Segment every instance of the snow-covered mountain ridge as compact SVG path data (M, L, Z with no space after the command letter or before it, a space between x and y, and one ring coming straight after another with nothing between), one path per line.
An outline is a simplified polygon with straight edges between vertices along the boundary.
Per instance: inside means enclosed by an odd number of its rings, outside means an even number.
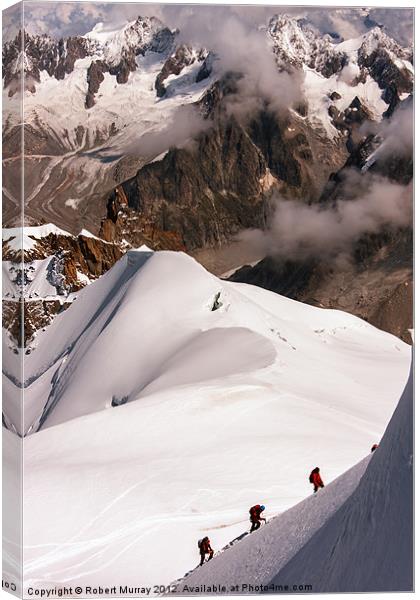
M211 275L186 254L150 251L129 251L111 270L79 292L77 300L37 337L33 351L25 359L24 417L27 524L25 534L27 563L25 578L29 586L48 587L70 580L85 585L110 584L118 571L130 585L138 581L138 563L142 562L145 585L160 579L169 584L197 563L197 539L208 532L217 550L248 527L248 506L263 501L270 517L292 506L310 493L307 477L308 466L320 463L326 481L330 481L362 459L382 434L407 378L411 349L401 341L348 314L311 307L249 285L228 283ZM19 431L20 399L15 355L4 349L4 419L11 431ZM162 569L161 552L169 536L177 544L177 553ZM71 510L62 518L63 497Z
M207 353L205 339L212 346L211 338L218 346L217 338L232 327L248 328L251 323L255 333L243 332L244 366L250 359L246 353L248 334L251 351L253 338L261 353L254 357L255 364L267 366L278 361L276 347L293 365L296 360L296 343L287 335L288 325L279 326L274 319L262 316L267 309L277 312L282 304L298 312L309 328L313 344L328 353L328 339L334 340L338 330L363 332L370 338L382 337L395 361L408 346L352 316L336 311L317 309L294 302L252 286L225 282L209 274L191 258L181 253L142 251L128 251L120 261L97 281L79 292L77 299L65 312L57 316L51 326L38 334L32 353L25 359L25 371L28 399L35 382L43 378L44 374L63 371L59 378L47 378L41 406L37 407L40 423L53 423L106 408L114 402L113 398L125 398L124 402L134 400L155 388L159 389L168 376L164 377L158 387L155 380L162 369L176 372L181 364L168 359L170 355L184 357L184 346L201 348ZM131 339L137 349L137 340L144 338L144 326L151 337L150 344L144 344L122 363L120 358L126 354L116 340L125 346ZM171 349L160 341L161 329L157 324L163 316L167 320L165 331L179 330L171 336ZM147 308L157 283L162 286L161 300L153 302L153 312ZM93 358L92 370L101 369L103 376L92 379L89 374L89 355ZM133 319L128 316L135 305L144 317ZM20 375L14 371L12 360L8 371L6 354L6 371L14 380ZM212 379L214 368L210 362L202 377ZM139 373L131 362L140 360L138 351L142 357L143 369ZM185 314L185 329L174 323L181 314ZM191 368L187 381L197 377L200 369ZM238 364L232 373L242 373L242 360L238 354ZM188 289L187 281L196 281L194 294ZM108 361L119 366L117 371L105 368ZM210 330L202 339L199 331L204 331L216 327L210 337ZM114 335L112 347L107 349L107 338ZM230 347L227 339L220 349ZM235 333L232 329L232 343L236 343ZM82 395L77 391L81 385L85 390ZM100 356L107 357L105 362L98 361ZM91 398L88 405L83 401L87 397ZM35 423L28 423L28 428L35 427ZM167 299L171 298L170 313ZM183 308L186 301L190 309ZM163 389L172 384L164 383ZM247 298L249 292L254 301ZM150 347L156 349L150 355Z
M337 120L330 110L342 113L348 109L355 97L362 101L374 119L380 120L384 112L391 114L395 107L413 88L413 58L412 49L402 47L385 33L381 27L376 26L358 38L338 42L327 34L322 36L304 19L293 19L286 15L277 15L270 20L268 32L273 44L273 50L280 68L288 70L293 69L303 70L305 74L303 85L308 103L308 109L313 119L320 119L329 135L334 135L334 128L338 127ZM321 98L325 102L328 96L328 114L325 114Z
M412 48L403 48L394 40L379 26L374 27L366 33L357 38L345 40L338 40L327 34L322 35L311 24L307 19L296 19L285 14L281 14L271 17L268 27L268 33L272 41L275 54L280 63L284 68L308 66L328 78L333 74L343 69L348 63L353 52L357 51L359 67L370 67L369 60L375 53L381 51L388 54L389 59L398 67L412 72L412 66L413 52Z
M139 16L136 20L128 24L120 30L113 32L107 32L102 23L98 23L91 32L87 33L84 37L89 40L95 42L95 49L97 53L102 53L105 61L111 66L118 65L123 58L129 56L132 52L136 55L143 54L147 51L160 52L166 52L171 46L175 33L170 31L160 20L154 17L143 17Z
M92 31L84 36L77 36L59 40L55 40L46 34L32 36L26 33L23 40L20 31L14 41L4 43L3 47L4 75L4 85L9 88L9 94L13 95L16 90L13 81L18 82L23 68L23 75L25 79L25 88L34 94L36 90L36 83L40 83L41 72L45 71L50 76L60 80L73 71L76 60L91 57L96 61L100 60L116 76L119 83L126 82L129 72L136 69L135 57L149 51L161 53L169 51L175 35L156 18L138 17L138 19L128 24L121 29L113 32L103 32L103 23L98 23Z
M280 66L285 69L292 67L302 68L304 65L317 71L327 78L336 72L342 69L347 59L346 53L336 50L337 43L327 34L322 36L303 19L294 19L287 15L278 15L271 18L268 27L268 31L273 43L273 49Z
M3 44L4 85L12 95L15 91L10 84L20 73L22 66L26 77L33 80L28 89L35 93L35 81L40 83L40 73L44 71L58 79L64 79L74 68L76 60L91 56L95 61L100 60L112 74L116 75L118 83L126 83L130 72L137 69L135 57L150 51L166 55L175 49L177 31L171 31L157 18L140 16L117 31L108 30L100 22L87 35L55 40L47 35L31 35L26 33L23 41L21 31L14 40ZM284 68L307 66L317 71L327 78L344 68L348 63L350 53L357 50L359 66L369 69L373 54L380 52L384 53L397 69L412 72L412 48L403 48L377 25L359 38L339 43L328 34L321 35L306 19L296 19L284 14L272 16L267 28L267 33L280 66Z

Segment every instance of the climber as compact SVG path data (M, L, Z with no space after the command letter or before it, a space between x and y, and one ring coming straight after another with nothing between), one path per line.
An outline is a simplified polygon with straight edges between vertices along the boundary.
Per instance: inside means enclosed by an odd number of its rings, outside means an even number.
M317 492L319 488L323 488L324 484L321 477L319 467L315 467L312 471L309 477L309 481L314 485L314 493L316 493Z
M209 556L208 560L211 560L213 558L214 552L211 546L210 540L207 536L200 540L199 539L198 545L201 558L200 566L204 565L206 555L208 554Z
M374 452L379 446L380 445L375 443L372 447L371 450L371 452Z
M265 518L261 516L261 513L265 510L265 506L263 505L256 505L252 507L249 510L251 525L250 533L256 530L260 527L262 521L266 522Z

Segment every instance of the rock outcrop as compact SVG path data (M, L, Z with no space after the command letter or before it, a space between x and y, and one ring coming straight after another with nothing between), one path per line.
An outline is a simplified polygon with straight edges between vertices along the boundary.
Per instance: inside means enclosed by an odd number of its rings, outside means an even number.
M344 144L320 139L307 128L306 135L297 122L294 127L289 119L280 119L267 112L262 112L245 126L233 117L225 118L218 115L210 128L199 137L195 147L169 150L162 159L149 164L140 169L135 177L122 184L109 195L107 215L101 226L101 236L109 240L125 239L138 245L137 232L153 231L178 236L183 245L190 251L203 247L224 244L243 228L264 227L270 195L276 190L292 197L305 197L318 193L336 167L343 164L347 155ZM205 101L206 110L214 117L220 98L219 89L211 91ZM314 153L326 156L322 169L315 169ZM149 236L147 243L155 247ZM115 210L115 202L120 209Z
M3 325L8 331L13 344L22 345L28 349L38 330L48 325L57 314L66 308L74 301L79 290L108 271L124 252L123 248L82 232L79 236L61 235L59 231L40 236L34 231L35 235L31 235L31 228L27 228L28 236L33 242L32 247L24 250L17 250L13 244L13 236L8 236L8 230L3 231L4 240L3 244L4 278L8 274L8 281L3 293ZM46 296L44 290L47 283L49 291ZM22 325L22 314L24 321Z
M192 65L196 60L202 62L204 57L202 52L197 55L196 54L191 47L185 45L181 45L176 48L175 52L168 57L163 66L155 81L155 88L158 97L163 97L166 93L165 80L171 75L179 75L185 67Z

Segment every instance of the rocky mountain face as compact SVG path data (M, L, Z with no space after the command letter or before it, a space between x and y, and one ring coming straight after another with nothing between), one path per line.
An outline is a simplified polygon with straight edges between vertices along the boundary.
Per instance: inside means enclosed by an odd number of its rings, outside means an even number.
M74 64L77 59L82 59L89 55L91 51L89 41L81 37L71 37L65 40L56 41L47 35L38 36L34 37L20 31L12 42L6 42L3 47L3 67L4 87L9 89L9 95L13 96L18 90L18 86L12 84L18 83L22 68L24 73L25 89L32 93L36 92L36 83L40 81L41 71L45 71L50 76L60 80L64 79L65 75L72 72L74 68Z
M358 51L358 63L361 68L361 77L365 77L367 72L377 82L380 88L384 90L383 95L389 106L385 114L387 117L391 116L401 99L401 95L411 93L413 89L413 54L411 49L404 49L383 33L380 28L376 27L366 36Z
M306 19L294 19L287 15L277 15L271 18L268 27L268 32L273 42L273 49L279 67L284 70L301 69L305 66L318 72L327 78L341 70L346 64L348 59L345 53L336 49L331 36L327 34L322 36L311 25Z
M350 84L354 86L361 82L365 83L369 76L377 82L389 107L386 114L390 116L399 102L402 94L411 92L413 88L413 50L402 47L385 33L381 27L377 25L353 44L347 42L339 43L329 34L320 35L306 19L293 19L285 15L277 15L270 20L268 28L269 34L273 41L273 50L280 69L288 70L309 68L317 72L327 79L349 67L353 66L353 79Z
M200 70L194 76L191 81L198 82L210 76L211 72L211 67L209 53L204 50L196 51L191 47L181 43L175 49L165 62L159 74L157 75L154 86L156 90L156 94L160 98L164 96L168 93L168 88L165 82L171 75L179 76L186 67L189 67L195 63L202 63Z
M238 232L248 228L265 228L272 212L271 201L274 196L310 203L334 203L343 193L347 170L377 173L406 185L412 179L412 158L395 153L380 161L375 155L382 143L381 133L371 132L373 126L390 119L400 104L405 103L413 88L412 50L401 47L377 25L360 38L344 41L333 35L323 35L307 20L278 15L272 18L265 29L267 44L272 49L279 71L285 71L300 82L301 98L291 108L276 111L266 102L245 115L234 110L240 102L242 72L225 72L216 51L183 43L177 31L172 31L156 18L141 17L112 33L99 24L88 34L60 40L20 33L3 47L3 79L5 103L3 133L5 165L4 198L8 227L20 209L19 160L21 129L17 114L19 75L23 66L25 85L25 202L27 218L50 221L74 233L87 225L101 237L43 235L29 253L25 249L23 281L32 276L25 263L49 260L49 282L55 289L54 297L25 303L28 342L34 338L37 327L44 326L82 285L105 272L127 248L145 244L154 249L184 250L192 253L228 247ZM397 232L387 231L360 242L347 269L315 259L303 264L269 258L233 276L315 304L347 309L404 337L409 318L402 319L401 302L406 302L411 288L410 230ZM171 127L176 129L179 110L188 106L203 124L192 135L185 125L185 139L172 140ZM7 327L17 337L19 310L6 299ZM13 265L20 259L4 244L4 259ZM51 272L59 275L52 284Z
M351 254L346 261L341 260L315 257L304 260L285 260L280 257L272 256L263 259L254 266L244 266L230 276L231 280L260 286L297 300L321 307L338 309L353 313L378 327L394 334L408 343L413 343L409 330L413 328L413 227L396 228L384 227L378 234L362 235L355 244ZM411 153L380 153L381 143L380 136L369 135L353 147L343 168L332 175L319 198L319 202L325 206L332 206L339 198L350 202L358 198L364 189L364 176L375 173L403 185L408 185L413 179L413 158ZM349 186L348 181L349 174L354 177L355 172L358 176L357 186Z
M23 244L16 229L3 230L3 327L8 331L12 345L24 346L29 353L37 331L47 326L57 314L66 309L77 297L77 292L88 284L107 272L124 253L124 249L117 245L108 243L83 231L77 236L73 236L57 228L39 226L25 228L24 235L28 243ZM22 316L25 321L22 329ZM20 339L23 331L24 340Z
M261 110L245 123L226 111L225 101L235 92L234 82L228 77L210 87L197 105L209 124L194 144L181 148L172 148L161 158L142 167L135 176L118 186L108 197L106 218L102 222L100 235L111 242L125 239L135 245L139 242L138 233L154 230L154 236L170 235L172 240L179 237L179 243L189 251L224 244L240 231L247 228L265 226L268 199L276 191L288 197L303 198L318 194L336 168L343 164L347 155L344 136L333 139L319 135L318 131L294 112L279 116L269 110ZM146 242L155 248L150 233ZM322 167L317 164L315 156L322 161Z
M161 160L149 164L140 169L135 177L118 186L109 196L107 204L107 215L101 226L100 234L109 241L123 238L136 245L138 231L153 230L157 236L164 234L179 237L180 243L189 250L224 244L242 229L265 226L267 211L267 198L276 190L291 196L301 197L326 181L334 167L346 155L343 146L335 143L323 143L313 135L295 132L290 120L279 122L269 113L262 112L246 128L234 118L219 121L199 139L197 148L170 149ZM314 150L327 158L316 182L314 175ZM335 149L335 154L327 152Z
M219 123L201 137L197 149L170 149L161 161L151 163L142 168L135 177L121 185L122 193L117 190L111 194L108 204L108 218L118 226L123 216L114 210L113 205L119 198L124 197L131 212L130 226L121 228L121 234L131 239L137 228L148 228L178 236L187 249L192 250L203 246L222 243L241 228L249 227L256 223L263 226L264 204L263 190L267 167L263 156L244 130L233 118L224 123ZM104 229L109 225L104 222L101 235L105 235ZM112 238L119 231L114 227Z

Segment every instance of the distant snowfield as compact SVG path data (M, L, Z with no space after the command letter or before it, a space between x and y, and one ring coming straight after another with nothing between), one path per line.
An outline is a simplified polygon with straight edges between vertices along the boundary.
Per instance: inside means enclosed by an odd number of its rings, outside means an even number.
M366 82L351 86L348 79L356 79L359 69L356 62L350 62L343 70L327 79L313 69L304 68L305 77L303 85L308 103L309 116L313 120L321 122L323 127L330 137L336 137L340 134L333 124L327 109L333 104L341 113L347 108L356 96L367 106L375 120L380 121L383 113L387 110L388 106L382 98L382 91L369 74L366 78ZM339 99L332 103L329 97L334 92L341 94Z
M32 122L38 119L47 130L54 130L63 144L67 142L71 162L76 172L81 166L88 170L84 163L92 163L99 167L107 155L113 160L132 143L140 147L140 136L169 131L180 107L196 102L214 81L213 76L198 83L193 82L202 64L196 62L190 67L183 70L180 76L167 79L166 84L170 82L172 93L161 99L157 97L154 85L157 76L162 68L166 55L149 51L145 55L136 57L137 70L130 74L127 84L119 85L115 77L104 72L104 79L96 96L94 108L88 110L84 107L88 85L86 78L87 69L94 60L99 60L102 56L96 55L76 60L74 71L61 80L49 76L45 70L40 73L41 80L35 93L25 92L25 120ZM102 133L105 139L103 153L87 153L80 156L74 156L74 152L84 148L88 150L97 144L95 137L97 132ZM76 130L82 125L85 130L83 141L78 140ZM119 132L112 137L112 149L108 138L111 125ZM12 113L10 106L16 99L5 99L8 112ZM150 160L157 154L152 151L151 156L144 157ZM167 149L164 144L157 153ZM185 74L191 72L191 76L188 80Z
M327 483L368 455L371 445L380 439L407 381L411 347L349 314L307 306L256 287L223 281L212 275L186 254L153 251L129 251L107 274L80 292L76 301L37 337L37 349L26 359L25 431L32 432L25 439L25 586L45 587L64 584L152 586L170 583L195 566L198 560L197 539L208 533L216 551L248 528L248 508L254 503L265 503L268 518L290 507L312 493L307 474L318 464ZM14 368L5 349L5 367ZM6 401L5 410L13 421L13 411Z
M157 98L154 85L166 59L166 54L148 51L145 56L136 56L137 70L131 73L126 84L118 84L115 77L105 72L99 91L95 97L95 105L89 110L85 109L86 94L88 89L87 70L92 62L101 58L100 54L76 60L74 70L62 80L50 77L46 71L41 71L36 93L25 92L25 121L53 139L59 139L64 151L62 155L32 157L37 162L41 157L46 161L39 184L30 189L30 194L26 199L27 203L39 200L46 193L47 200L43 200L42 215L52 217L46 210L57 194L62 204L70 211L77 210L80 200L98 189L103 193L103 186L107 191L114 186L110 174L123 156L132 155L136 157L137 169L159 156L171 146L187 142L190 134L184 137L179 127L180 118L191 123L195 115L193 106L214 82L214 76L195 84L195 78L202 64L197 62L182 71L178 77L171 76L165 82L170 88L164 98ZM4 99L5 112L8 116L8 127L16 126L20 119L16 96L10 98L6 95ZM48 190L48 183L55 178L72 183L67 196L58 190ZM205 127L196 115L197 124L196 131ZM190 105L191 113L186 116L184 112ZM176 139L174 131L180 131Z
M26 156L30 169L36 176L25 201L38 211L37 203L41 206L43 217L54 218L62 223L73 217L83 199L95 193L102 194L114 188L116 167L120 166L127 180L146 164L161 159L170 147L184 145L206 127L194 106L214 84L223 70L220 64L208 78L195 82L203 61L197 60L177 75L171 74L165 79L166 93L162 98L157 97L155 83L169 54L150 51L136 57L136 70L130 73L126 84L118 84L115 77L107 71L95 96L95 105L87 110L85 105L88 88L88 71L93 61L103 60L105 55L117 64L127 41L126 35L133 23L120 30L108 31L99 23L86 37L99 43L94 54L75 61L74 70L59 81L43 70L36 85L36 92L25 91L25 121L54 143L51 150L44 150L45 154ZM341 71L326 78L317 71L303 66L302 92L308 105L308 119L317 130L323 129L326 136L332 139L343 135L334 125L328 110L331 105L343 112L357 96L366 105L374 119L380 121L388 105L382 98L383 92L369 74L359 82L358 51L371 34L367 33L360 37L338 44L334 48L347 54L347 64ZM4 96L5 133L10 132L20 121L19 96ZM285 50L292 57L299 55L299 37L305 46L304 35L296 22L293 36L288 41ZM395 68L413 70L413 66L390 51ZM4 191L9 199L18 204L11 189ZM330 97L332 92L340 93L340 99L332 101ZM274 44L286 44L281 35ZM54 147L58 140L60 147L57 156ZM193 49L198 59L199 49ZM50 182L61 182L54 186Z

